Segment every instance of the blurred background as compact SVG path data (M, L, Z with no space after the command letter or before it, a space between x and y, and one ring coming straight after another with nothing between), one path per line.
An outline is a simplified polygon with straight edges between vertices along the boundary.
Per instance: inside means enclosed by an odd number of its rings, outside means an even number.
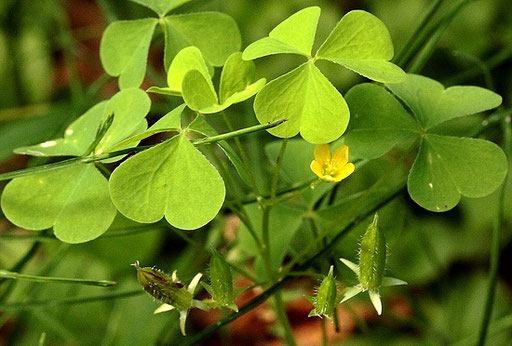
M337 334L329 323L328 334L332 344L354 345L399 344L448 344L465 340L479 329L485 299L492 228L497 216L499 196L498 192L481 199L463 199L455 209L443 214L428 213L406 197L397 200L380 212L389 245L388 271L409 283L408 287L383 292L386 307L384 316L378 318L365 296L339 308L341 331ZM117 80L104 74L99 57L99 45L103 31L112 21L153 16L149 10L127 0L1 0L0 6L0 173L51 162L47 159L12 155L13 149L59 137L70 123L96 103L112 96L117 90ZM51 306L50 299L105 294L105 288L0 281L0 302L40 301L40 305L22 305L0 310L0 345L35 345L44 331L47 345L140 345L180 343L177 315L166 314L152 316L157 303L145 295L81 304ZM207 267L208 253L185 242L176 231L157 227L150 231L123 237L104 237L86 244L68 245L49 238L14 240L12 234L34 235L14 227L0 214L0 268L38 275L111 279L118 282L117 292L131 292L140 288L130 264L136 260L167 270L176 268L185 282ZM490 88L504 97L503 109L510 109L512 100L512 3L508 0L474 0L462 10L448 28L421 73L446 85L467 84ZM322 8L316 43L317 48L343 15L352 9L364 9L378 16L389 29L397 52L401 50L432 2L428 0L340 0L336 1L274 0L194 0L172 13L180 13L213 10L228 13L238 23L242 36L242 49L252 42L267 35L272 28L297 10L316 4ZM488 345L509 345L512 338L512 240L512 180L509 176L505 198L505 215L495 310ZM279 345L273 311L265 304L209 339L207 345ZM287 310L299 345L321 345L321 321L317 318L306 318L312 306L302 296L319 283L303 278L286 289ZM238 219L226 212L202 231L183 233L202 244L222 245L236 260ZM166 83L163 65L163 35L157 28L149 56L149 67L143 88ZM256 60L258 74L270 80L290 70L302 60L290 54ZM268 177L269 162L261 143L274 141L270 135L243 138L264 188ZM326 63L319 66L343 94L362 78L338 66ZM359 191L393 163L390 159L382 159L370 164L348 188L353 192ZM153 106L148 120L154 121L178 104L178 98L152 96ZM224 313L216 311L211 313L192 313L187 327L190 335L216 320ZM484 120L484 114L461 118L449 125L459 128L462 135L473 136ZM363 226L338 246L337 255L354 258ZM229 111L242 115L234 120L235 127L256 124L250 101ZM500 126L485 126L480 135L501 145ZM118 216L112 228L134 226L129 220ZM312 157L298 152L296 160L307 168ZM239 306L257 294L258 290L249 290L238 300ZM444 13L458 1L445 1ZM300 229L292 242L300 245ZM237 285L248 285L242 278L236 278Z

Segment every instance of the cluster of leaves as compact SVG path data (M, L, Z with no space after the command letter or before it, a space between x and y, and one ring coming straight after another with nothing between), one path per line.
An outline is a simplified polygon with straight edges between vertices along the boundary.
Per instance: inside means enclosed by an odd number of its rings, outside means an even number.
M140 223L154 223L164 218L174 227L187 230L200 228L215 218L225 203L226 191L223 178L190 138L191 134L210 137L218 135L205 115L218 113L255 95L254 113L261 124L287 119L267 132L279 138L291 138L300 133L302 139L288 140L286 155L279 142L271 142L265 149L271 161L278 162L287 185L311 180L313 176L307 169L313 155L313 145L337 141L334 146L349 145L352 159L378 159L395 148L418 150L408 176L408 192L414 201L427 210L440 212L455 208L462 196L479 197L489 195L499 187L507 173L507 160L502 150L490 141L463 137L448 124L457 118L493 109L501 104L501 96L483 88L466 86L445 87L436 81L419 75L407 74L391 62L394 53L389 33L381 21L365 11L351 11L343 17L317 51L312 53L321 8L311 6L296 13L274 28L268 36L251 44L242 53L238 27L228 15L214 12L168 15L171 11L191 0L132 0L153 10L160 17L114 22L104 32L100 53L105 72L119 78L120 91L109 100L95 105L68 127L61 138L17 149L15 153L46 157L74 157L80 159L67 166L14 179L4 188L1 203L4 214L15 225L32 230L41 230L53 227L55 236L66 243L80 243L95 239L110 228L118 211L131 220ZM244 216L253 223L241 225L236 246L249 259L256 257L255 270L262 278L264 260L277 273L287 255L293 252L294 262L332 230L351 219L355 207L347 211L351 199L324 203L333 183L302 191L300 202L274 204L269 212L260 201L244 206ZM189 308L226 308L237 311L234 301L239 292L233 288L230 268L222 256L214 253L210 262L210 285L202 284L212 297L201 301L192 298L199 278L186 288L173 276L144 268L149 274L138 278L145 289L165 304L158 312L180 309L182 333ZM331 317L334 306L362 291L368 291L378 313L382 310L378 289L382 286L404 284L400 280L383 277L386 255L384 239L368 230L362 242L359 264L342 260L357 276L359 283L339 295L332 268L311 300L315 308L310 315ZM158 23L165 37L164 65L167 72L167 86L153 86L145 92L139 89L145 76L148 52ZM296 54L308 60L291 71L267 83L265 78L257 79L253 60L273 54ZM376 82L356 85L343 97L316 65L320 59L333 62ZM184 103L167 113L149 128L146 119L151 104L147 92L180 97ZM226 141L217 141L244 183L251 185L247 170L238 155ZM140 141L160 132L172 133L171 138L150 148L136 148ZM300 232L303 221L309 219L320 224L321 235L312 240ZM265 241L265 229L275 230L265 259L259 244ZM189 124L182 124L182 114L186 106L198 115ZM222 66L218 88L214 86L214 68ZM104 164L122 161L110 175ZM149 281L150 275L161 275L163 286ZM141 152L126 158L130 149ZM359 207L368 200L356 199ZM187 301L176 300L176 293ZM296 251L308 243L308 249Z

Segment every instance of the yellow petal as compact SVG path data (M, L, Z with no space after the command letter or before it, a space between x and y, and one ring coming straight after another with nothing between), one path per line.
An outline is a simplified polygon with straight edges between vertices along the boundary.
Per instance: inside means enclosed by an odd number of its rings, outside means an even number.
M321 165L315 160L313 160L310 165L311 170L320 178L323 178L322 173L322 165Z
M348 151L349 149L347 145L342 145L335 151L333 155L331 160L332 164L340 168L347 164L348 160Z
M335 176L333 178L334 181L338 182L347 177L354 172L355 168L354 164L350 163L347 163L343 168L339 170Z
M331 158L330 148L329 148L328 144L317 144L315 147L314 153L315 159L320 165L323 165L328 162Z

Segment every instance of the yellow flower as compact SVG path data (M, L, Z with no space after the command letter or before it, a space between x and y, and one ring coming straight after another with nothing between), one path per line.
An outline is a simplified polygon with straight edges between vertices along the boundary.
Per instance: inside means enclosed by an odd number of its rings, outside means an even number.
M338 182L352 174L355 168L354 164L348 162L348 146L344 145L340 146L331 157L330 147L326 144L318 144L315 148L314 153L315 159L311 162L310 169L321 179L330 182Z

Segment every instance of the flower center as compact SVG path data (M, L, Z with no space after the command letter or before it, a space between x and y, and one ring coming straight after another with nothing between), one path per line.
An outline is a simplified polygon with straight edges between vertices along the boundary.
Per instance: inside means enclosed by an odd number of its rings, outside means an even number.
M326 176L334 177L338 171L338 167L335 165L330 161L326 163L325 163L322 168L322 173L325 177Z

